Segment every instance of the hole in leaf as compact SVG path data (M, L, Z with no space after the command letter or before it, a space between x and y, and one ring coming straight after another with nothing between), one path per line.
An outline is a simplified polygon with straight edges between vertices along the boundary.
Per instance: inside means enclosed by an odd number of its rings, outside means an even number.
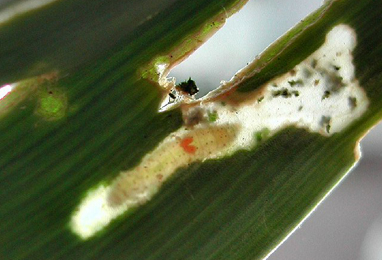
M228 18L225 25L212 37L189 57L170 72L169 77L175 77L177 83L187 80L190 76L195 81L200 91L196 96L199 98L205 95L210 91L218 87L222 80L228 81L239 70L248 64L270 44L283 34L295 24L315 10L322 4L322 0L313 0L309 1L299 0L250 0L239 12ZM269 14L275 14L270 17Z

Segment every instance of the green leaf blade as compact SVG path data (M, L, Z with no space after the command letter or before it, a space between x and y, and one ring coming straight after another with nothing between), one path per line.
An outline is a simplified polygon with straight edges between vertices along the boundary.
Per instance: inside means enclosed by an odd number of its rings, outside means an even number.
M368 111L344 130L329 137L293 127L285 128L275 135L262 139L261 144L249 150L242 150L224 158L193 163L187 167L178 169L176 173L150 201L119 217L89 240L82 240L70 229L70 220L76 208L89 191L101 183L108 183L121 172L137 166L144 155L156 148L161 141L182 126L182 115L180 109L162 113L157 112L163 92L157 84L142 78L141 70L158 57L165 55L190 35L203 28L203 23L212 15L221 13L221 6L217 2L177 3L178 13L169 9L133 32L134 37L104 52L94 47L98 54L90 55L95 62L76 63L75 58L59 59L61 53L69 53L67 44L61 51L50 56L49 50L40 50L25 60L20 72L12 66L0 73L2 80L21 79L32 75L29 70L37 58L61 63L59 69L70 73L36 86L20 88L20 96L27 96L2 115L0 122L0 146L1 192L0 257L8 259L84 259L263 259L298 225L345 175L358 159L353 147L367 130L381 119L381 68L378 61L382 56L382 48L378 41L382 36L382 27L379 23L369 30L368 26L378 20L382 5L373 1L342 0L330 3L313 17L319 17L303 31L280 41L266 52L254 66L263 66L260 71L241 83L237 89L243 92L260 88L263 83L290 70L321 45L327 32L341 22L355 28L358 43L354 53L356 75L370 100ZM67 100L64 117L52 118L38 112L39 101L51 89L58 90ZM12 65L17 63L19 53L8 57ZM203 10L195 19L186 19L197 10ZM273 63L264 63L269 57L273 57ZM42 68L35 73L51 72ZM177 59L183 58L185 54L181 52ZM281 64L274 64L279 56ZM48 68L58 68L55 63Z

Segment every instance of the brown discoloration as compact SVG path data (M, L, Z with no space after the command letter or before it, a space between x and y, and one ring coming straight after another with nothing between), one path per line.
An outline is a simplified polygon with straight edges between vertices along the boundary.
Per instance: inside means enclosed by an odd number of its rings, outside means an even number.
M49 82L54 82L58 81L59 77L59 73L56 71L50 73L44 74L36 78L38 84Z
M226 103L228 105L239 108L239 107L248 105L253 104L256 102L259 103L258 101L261 100L261 102L264 98L266 90L263 86L257 90L250 92L246 93L230 91L229 95L225 95L224 98L220 99L219 100Z
M205 111L200 108L201 107L193 106L189 106L185 105L183 106L182 107L182 114L184 125L188 127L193 127L199 124L200 123L205 121L205 116L206 118Z

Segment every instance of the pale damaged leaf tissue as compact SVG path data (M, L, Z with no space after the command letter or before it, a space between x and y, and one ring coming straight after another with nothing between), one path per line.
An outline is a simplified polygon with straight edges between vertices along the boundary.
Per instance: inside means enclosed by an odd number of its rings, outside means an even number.
M83 239L87 239L106 227L110 222L132 208L139 206L151 199L158 191L163 183L179 168L186 167L191 163L220 158L231 155L240 150L249 150L284 128L291 126L302 128L328 137L343 130L366 111L369 103L367 96L355 76L352 52L356 46L356 35L353 29L346 25L338 25L327 34L325 43L317 50L286 74L275 78L251 93L239 93L234 91L214 98L210 96L182 107L185 125L167 137L134 168L122 173L107 185L101 184L89 191L72 216L70 226L73 232Z

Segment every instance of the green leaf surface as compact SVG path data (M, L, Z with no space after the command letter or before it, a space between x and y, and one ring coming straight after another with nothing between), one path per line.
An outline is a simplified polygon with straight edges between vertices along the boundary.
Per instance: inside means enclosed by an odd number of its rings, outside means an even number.
M232 13L243 3L236 1L162 1L153 4L134 1L82 1L61 0L18 16L0 26L0 78L2 83L24 80L0 101L0 259L263 259L295 228L345 175L356 161L355 146L364 133L381 119L382 43L382 26L379 21L382 10L382 2L373 0L342 0L326 2L324 6L290 31L262 54L260 58L248 67L244 79L236 79L235 91L249 95L274 78L289 71L322 45L328 32L337 24L347 24L355 30L357 41L354 56L355 73L370 102L366 112L345 129L329 137L291 126L269 136L266 130L256 136L260 144L250 149L244 149L223 158L196 162L177 170L176 174L165 183L151 200L119 217L90 239L83 240L71 231L70 222L73 213L89 191L101 183L108 183L120 173L136 166L147 153L155 149L160 142L183 125L182 112L180 108L158 114L158 108L164 92L156 81L155 62L165 60L172 66L185 57L205 39L209 29L225 12ZM49 73L44 76L23 80L43 73Z
M62 73L75 71L82 67L96 63L104 63L101 61L119 55L121 64L125 62L131 64L130 60L140 56L142 62L175 45L199 27L208 19L219 13L225 12L224 8L230 10L230 6L239 0L216 1L191 1L187 2L172 0L148 1L132 1L76 0L56 0L39 8L18 14L12 19L3 22L0 27L0 82L5 83L58 70ZM9 12L10 7L5 6L3 12ZM134 65L138 66L135 60Z

